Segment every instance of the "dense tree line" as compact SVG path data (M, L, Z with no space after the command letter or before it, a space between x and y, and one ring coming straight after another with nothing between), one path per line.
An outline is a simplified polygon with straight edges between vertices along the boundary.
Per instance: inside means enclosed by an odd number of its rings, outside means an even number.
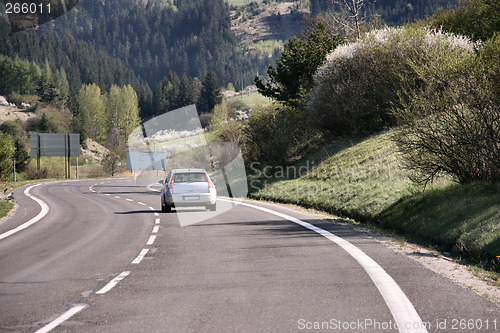
M138 76L145 79L152 88L172 71L180 77L184 75L202 80L209 71L214 71L223 85L239 82L238 86L251 84L256 71L264 71L268 61L256 55L246 54L238 49L238 44L230 28L229 6L222 0L200 0L166 1L150 0L143 3L129 0L109 0L105 1L87 0L81 2L75 9L57 20L53 26L43 26L42 31L49 34L55 32L61 35L69 35L78 40L85 41L99 49L105 49L111 56L121 59L123 63L131 67Z
M362 15L371 20L378 16L380 17L382 21L391 26L399 25L417 20L426 18L433 15L437 9L441 8L445 9L457 5L457 0L379 0L371 1L373 5L364 7ZM316 15L322 12L331 11L341 11L340 7L332 4L331 0L310 0L310 6L312 14Z
M75 128L84 138L88 137L98 142L105 143L108 148L113 149L124 149L129 135L140 123L138 99L137 95L133 88L129 85L121 87L114 85L111 86L109 92L101 92L101 89L95 84L83 85L76 98L77 102L75 116Z
M149 87L137 79L133 71L117 59L111 57L103 50L98 50L89 43L51 34L37 35L34 31L12 33L9 26L2 20L0 24L0 53L13 59L18 58L27 60L39 66L48 65L53 73L64 71L66 77L68 81L68 87L71 95L77 94L83 84L97 83L103 89L109 89L112 84L122 85L130 84L141 94L148 92Z

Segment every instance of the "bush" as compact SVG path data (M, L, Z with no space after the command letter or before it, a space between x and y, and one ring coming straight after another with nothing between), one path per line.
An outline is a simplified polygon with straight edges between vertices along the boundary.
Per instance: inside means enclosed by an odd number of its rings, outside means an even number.
M253 111L250 115L245 131L246 142L245 149L245 154L247 162L257 160L273 166L279 166L286 165L309 137L309 129L306 125L304 114L300 109L276 103Z
M466 55L473 54L474 46L468 39L428 29L405 27L403 28L389 28L370 32L354 43L339 46L328 56L325 65L319 69L315 76L316 85L309 98L308 107L315 126L337 135L370 134L395 124L396 120L391 111L392 108L400 106L401 89L414 91L419 89L423 83L421 79L421 67L429 63L438 64L445 62L460 63ZM443 67L443 76L448 72Z
M126 162L126 152L119 149L109 151L103 158L102 165L105 171L109 172L113 178L116 174L125 170Z
M65 170L65 157L42 157L40 164L41 166L39 171L37 168L37 163L36 158L31 159L26 171L27 175L26 174L27 179L47 179L49 178L64 179L66 175Z
M482 181L493 182L500 181L500 100L498 95L494 93L493 85L488 76L488 69L477 59L456 67L456 76L444 77L439 68L428 70L422 79L425 83L425 89L413 93L403 107L394 112L405 125L394 138L405 158L407 166L416 172L415 179L419 181L431 181L440 174L449 174L461 183L470 183L474 181Z
M38 170L36 165L28 165L28 167L26 173L26 177L28 180L45 179L49 178L49 173L47 168L40 168L40 170Z
M496 0L459 0L459 8L454 10L442 12L434 17L430 23L435 27L444 29L444 30L468 36L476 40L486 40L490 38L496 33L500 32L500 3Z

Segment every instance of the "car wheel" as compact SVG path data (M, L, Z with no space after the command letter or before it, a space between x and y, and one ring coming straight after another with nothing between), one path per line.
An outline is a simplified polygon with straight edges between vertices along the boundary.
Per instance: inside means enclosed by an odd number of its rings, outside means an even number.
M163 201L162 199L161 208L162 212L169 213L171 212L171 208L173 208L169 205L166 205Z

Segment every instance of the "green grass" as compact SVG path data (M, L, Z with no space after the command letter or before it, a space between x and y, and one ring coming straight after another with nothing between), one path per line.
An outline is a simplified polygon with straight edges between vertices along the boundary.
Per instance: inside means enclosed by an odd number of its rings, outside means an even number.
M276 182L277 179L269 180L264 179L260 185L265 187L261 190L254 194L265 199L287 202L324 210L362 220L369 219L387 207L398 201L401 196L409 195L415 191L415 187L408 179L408 173L400 166L400 156L395 147L390 140L390 133L385 133L362 141L358 139L341 141L297 163L295 169L301 177L295 178L293 172L289 172L285 177L290 179ZM332 156L321 162L321 157ZM279 172L274 173L279 181Z
M233 101L240 100L250 107L251 108L263 106L272 103L272 100L269 98L264 96L257 92L253 92L248 94L242 95L240 95L228 98L228 101Z
M494 263L500 269L496 256L500 255L500 185L476 184L460 185L445 179L424 188L411 182L408 177L409 173L402 165L402 158L391 139L392 132L386 132L369 138L340 141L315 153L300 161L292 168L268 168L266 174L257 174L257 178L250 180L251 197L294 204L320 210L376 225L382 228L393 230L424 243L441 246L442 250L466 254L468 258L474 258Z
M15 205L11 202L9 201L0 201L0 218L7 216L7 215L14 206Z
M385 209L379 216L381 221L387 226L392 227L411 234L416 234L435 243L441 244L449 248L455 248L472 256L481 256L493 259L500 254L500 187L486 184L476 183L465 185L454 184L441 188L431 189L413 196L405 198Z

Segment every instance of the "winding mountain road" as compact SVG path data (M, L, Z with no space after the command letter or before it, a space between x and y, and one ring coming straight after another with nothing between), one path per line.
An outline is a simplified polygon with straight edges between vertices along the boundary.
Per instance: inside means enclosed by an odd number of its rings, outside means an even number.
M0 332L335 332L496 332L500 330L500 308L495 304L408 259L374 239L345 225L321 220L317 216L276 205L252 201L235 202L220 197L218 201L218 212L212 213L200 208L181 209L176 213L161 213L159 195L150 184L156 180L137 184L132 178L52 182L19 189L14 194L19 207L13 215L0 224ZM197 219L197 223L182 227L179 220L188 217Z

